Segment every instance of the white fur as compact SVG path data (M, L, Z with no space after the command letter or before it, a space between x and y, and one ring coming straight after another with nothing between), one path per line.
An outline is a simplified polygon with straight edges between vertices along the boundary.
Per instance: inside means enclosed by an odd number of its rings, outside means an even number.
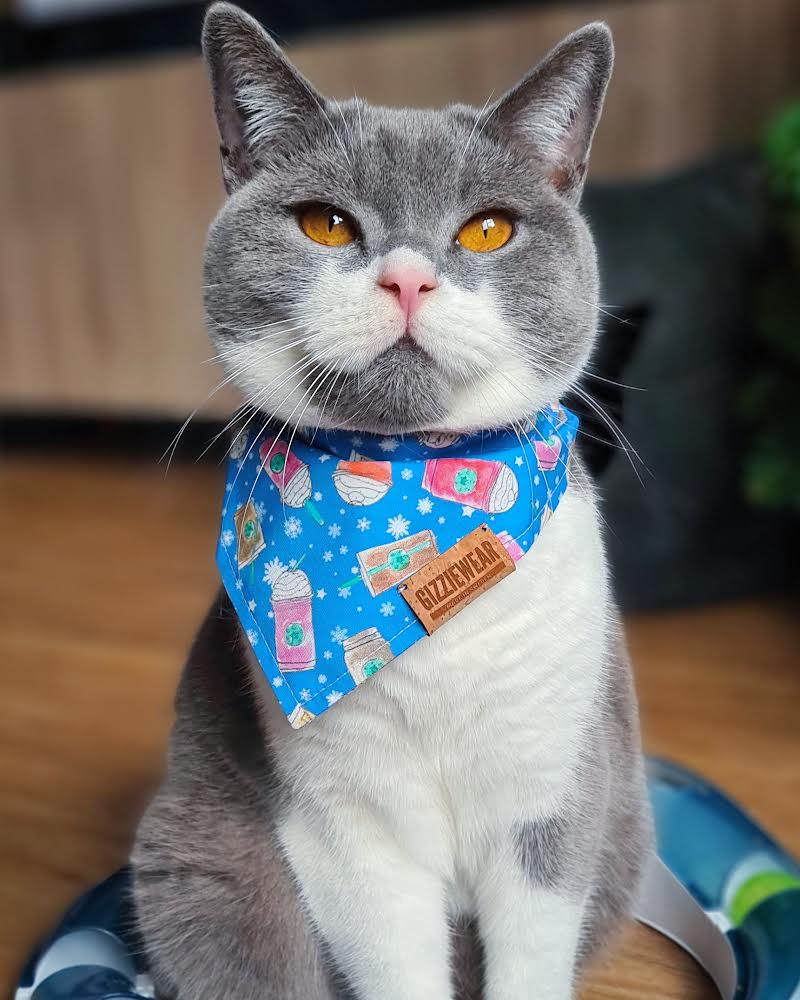
M297 302L296 317L267 330L267 337L231 344L220 355L241 389L277 420L316 426L330 426L324 403L337 393L337 373L364 373L405 334L405 317L392 294L378 284L378 276L387 266L433 267L425 257L403 246L361 268L345 273L325 259L316 280ZM450 387L446 418L437 429L457 431L508 425L522 414L531 413L559 397L574 373L566 369L562 378L543 378L525 361L527 348L516 342L513 329L504 318L490 284L484 283L470 291L442 276L435 291L427 295L412 319L410 333L446 376ZM310 386L320 393L320 406L310 402ZM322 255L329 254L329 248L319 248Z
M596 699L610 629L604 613L609 601L607 575L593 501L572 485L532 550L518 563L517 571L298 733L281 721L270 694L265 691L264 710L274 714L275 752L281 776L295 788L297 806L281 826L280 836L310 913L363 1000L448 1000L450 996L447 914L476 913L487 950L487 1000L565 1000L570 994L582 903L531 885L514 856L513 830L521 823L551 817L570 792L570 775L579 752L580 734Z

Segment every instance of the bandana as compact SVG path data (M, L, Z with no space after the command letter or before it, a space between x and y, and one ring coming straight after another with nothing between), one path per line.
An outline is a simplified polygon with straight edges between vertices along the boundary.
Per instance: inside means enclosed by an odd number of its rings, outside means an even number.
M556 404L540 411L532 428L522 435L503 430L464 437L439 432L393 437L320 430L311 439L243 431L231 447L217 555L222 581L255 654L284 712L295 729L306 724L428 634L397 587L485 522L515 563L530 550L567 488L568 459L577 430L577 417Z

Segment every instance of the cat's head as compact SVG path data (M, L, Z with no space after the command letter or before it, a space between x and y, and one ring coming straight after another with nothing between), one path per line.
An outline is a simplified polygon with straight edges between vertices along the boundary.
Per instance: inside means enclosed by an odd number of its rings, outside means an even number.
M592 139L614 58L608 27L593 23L565 39L509 93L481 110L459 105L439 110L386 109L354 99L341 103L320 96L257 23L239 9L224 3L210 7L202 40L212 82L227 199L210 230L205 261L205 303L212 339L231 376L253 406L280 421L391 433L423 429L468 430L514 424L561 395L586 362L595 334L598 299L597 269L592 238L577 209Z

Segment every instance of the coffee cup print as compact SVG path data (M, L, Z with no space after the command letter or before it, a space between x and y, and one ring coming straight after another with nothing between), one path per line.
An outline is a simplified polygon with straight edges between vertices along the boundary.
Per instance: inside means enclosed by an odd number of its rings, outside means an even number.
M374 597L395 586L416 572L439 554L435 537L430 530L425 530L392 543L376 546L357 553L360 575L343 584L343 589L348 589L360 582L364 583L370 594Z
M495 460L446 458L426 460L422 486L436 497L459 503L492 514L503 513L513 506L518 496L518 484L515 474L506 464Z
M420 444L428 448L439 450L451 447L461 441L462 435L457 433L445 432L426 431L418 433L417 438Z
M543 440L538 440L534 442L534 446L537 464L541 471L552 471L556 466L562 448L561 439L552 434Z
M380 669L394 657L389 645L376 628L372 627L362 631L353 636L346 639L343 644L344 657L347 668L356 684L361 683Z
M392 467L390 462L368 460L353 452L349 461L339 461L333 474L333 482L339 496L345 502L354 506L366 506L376 503L385 495L392 485Z
M237 547L237 564L240 569L252 563L264 549L266 545L256 510L252 501L248 501L234 512L234 522L236 531Z
M291 451L283 440L269 437L264 440L259 449L259 454L263 468L279 491L284 504L295 509L304 508L319 525L323 525L324 521L311 500L312 490L311 476L307 464L303 462Z
M284 571L276 580L272 588L271 602L274 619L276 654L279 668L282 672L307 670L312 668L316 663L312 618L312 591L308 577L301 569Z
M316 717L304 707L298 704L287 718L293 729L300 729Z
M519 544L511 535L508 531L504 530L497 533L497 537L515 563L520 560L524 554L524 551Z

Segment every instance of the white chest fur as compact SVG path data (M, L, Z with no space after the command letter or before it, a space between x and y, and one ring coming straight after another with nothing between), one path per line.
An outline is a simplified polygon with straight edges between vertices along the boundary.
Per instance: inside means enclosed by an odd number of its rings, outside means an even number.
M278 768L295 793L296 821L317 829L322 840L333 837L341 847L365 849L372 836L386 837L417 864L440 877L452 895L451 907L460 908L487 845L521 821L547 818L566 792L582 728L597 691L607 637L608 582L593 502L573 487L517 570L431 636L417 644L303 730L292 732L277 714L272 724ZM287 827L283 839L294 836Z

